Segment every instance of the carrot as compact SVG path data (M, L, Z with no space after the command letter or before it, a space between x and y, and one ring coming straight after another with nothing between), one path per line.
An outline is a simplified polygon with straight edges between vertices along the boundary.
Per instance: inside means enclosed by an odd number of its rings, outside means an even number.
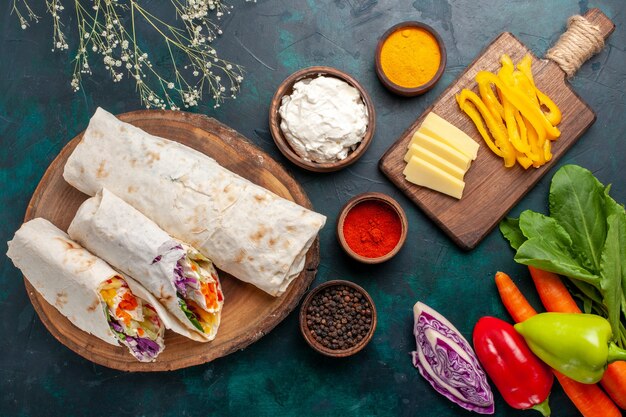
M542 302L547 311L570 313L582 313L575 301L558 275L550 272L540 270L529 266L530 273ZM626 409L626 362L620 361L609 364L607 369L601 381L602 386L617 405L622 409Z
M622 361L621 361L608 364L607 368L600 383L611 399L622 409L626 410L626 362Z
M604 392L596 384L583 384L573 380L554 370L552 370L562 386L564 391L584 417L616 417L621 416L621 412ZM503 303L509 313L516 322L523 321L537 314L536 310L529 303L521 292L508 275L502 272L496 272L495 279L497 288Z
M621 408L626 410L626 362L622 361L620 361L609 364L601 381L602 386L617 405Z
M619 409L613 403L609 397L595 384L583 384L573 380L561 374L557 371L553 371L564 391L580 412L585 417L619 417L622 415Z
M200 289L205 298L205 302L208 308L212 308L217 309L219 305L218 304L216 287L215 283L207 283L205 282L200 284Z
M516 322L521 322L537 314L536 310L530 305L524 296L508 275L505 273L498 271L495 275L495 280L500 296L505 307L509 313Z
M545 271L529 266L530 273L543 305L550 312L577 313L581 313L581 311L573 298L557 274Z
M119 318L128 326L130 325L131 317L129 314L124 311L119 307L118 307L115 312L115 315Z
M127 311L131 311L135 309L138 305L136 298L129 292L126 292L123 296L123 297L118 306L122 309Z

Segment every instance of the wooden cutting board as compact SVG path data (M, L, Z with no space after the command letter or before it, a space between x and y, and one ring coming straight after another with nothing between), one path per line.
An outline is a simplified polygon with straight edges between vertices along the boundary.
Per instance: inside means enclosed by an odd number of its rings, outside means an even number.
M35 310L46 327L57 340L87 359L104 366L126 371L157 371L172 370L204 363L244 348L266 334L285 318L296 306L315 276L319 260L319 244L317 238L307 254L304 270L291 284L286 293L279 297L273 297L251 285L242 282L221 271L220 276L225 299L221 323L216 339L207 343L195 342L168 330L165 335L165 349L154 363L140 363L124 347L115 347L77 328L55 308L46 302L25 279L26 288ZM302 188L281 166L268 155L247 141L243 136L212 118L201 115L174 111L145 110L121 114L119 118L152 134L182 143L208 155L228 169L284 198L294 201L304 207L311 208L311 204ZM71 222L78 208L88 197L66 183L62 176L64 166L69 156L82 138L82 132L67 144L49 167L35 191L27 209L25 221L38 217L46 218L58 227L65 231Z
M411 125L382 157L379 164L380 170L414 202L463 249L473 249L498 223L508 212L540 179L594 122L596 117L593 111L571 88L565 80L565 74L557 64L549 60L539 60L533 55L532 69L537 86L551 98L562 111L561 136L553 145L553 159L539 169L531 168L525 170L517 164L512 168L504 168L502 160L489 150L471 120L459 109L454 96L465 87L478 92L474 78L478 72L484 70L495 72L500 68L500 56L506 53L516 62L528 53L533 53L510 33L506 32L496 38L416 121ZM481 145L477 157L465 177L466 186L461 200L407 182L402 173L406 165L403 159L409 142L424 118L431 110L468 134ZM614 24L599 9L593 9L583 15L592 23L598 26L606 39L614 29Z

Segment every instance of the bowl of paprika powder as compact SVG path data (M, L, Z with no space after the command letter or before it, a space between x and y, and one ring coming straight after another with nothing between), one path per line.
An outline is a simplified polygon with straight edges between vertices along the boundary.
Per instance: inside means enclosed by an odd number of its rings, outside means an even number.
M358 195L348 201L340 213L337 223L337 237L342 247L349 256L358 261L369 264L375 264L385 262L397 254L405 242L408 226L406 214L399 204L392 198L384 194L375 192L370 192Z
M437 32L431 27L423 23L415 21L408 21L394 25L383 34L377 45L375 60L376 72L379 79L384 86L395 94L409 97L422 94L430 90L442 76L446 65L447 56L443 41Z

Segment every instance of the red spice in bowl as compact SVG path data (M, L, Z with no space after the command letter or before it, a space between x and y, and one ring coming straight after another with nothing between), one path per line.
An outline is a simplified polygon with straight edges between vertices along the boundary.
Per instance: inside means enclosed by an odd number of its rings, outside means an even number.
M387 260L397 253L406 238L406 216L397 202L384 194L376 193L365 193L354 198L346 204L338 221L337 232L340 242L348 254L357 260L368 263L379 263Z

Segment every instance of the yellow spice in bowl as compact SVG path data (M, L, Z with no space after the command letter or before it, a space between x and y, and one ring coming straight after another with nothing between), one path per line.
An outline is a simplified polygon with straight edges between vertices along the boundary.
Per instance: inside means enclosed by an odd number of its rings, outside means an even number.
M434 77L438 70L441 62L441 54L438 42L434 36L426 30L418 27L405 27L393 32L383 43L380 54L380 61L382 69L389 80L400 87L409 88L414 88L424 85Z

